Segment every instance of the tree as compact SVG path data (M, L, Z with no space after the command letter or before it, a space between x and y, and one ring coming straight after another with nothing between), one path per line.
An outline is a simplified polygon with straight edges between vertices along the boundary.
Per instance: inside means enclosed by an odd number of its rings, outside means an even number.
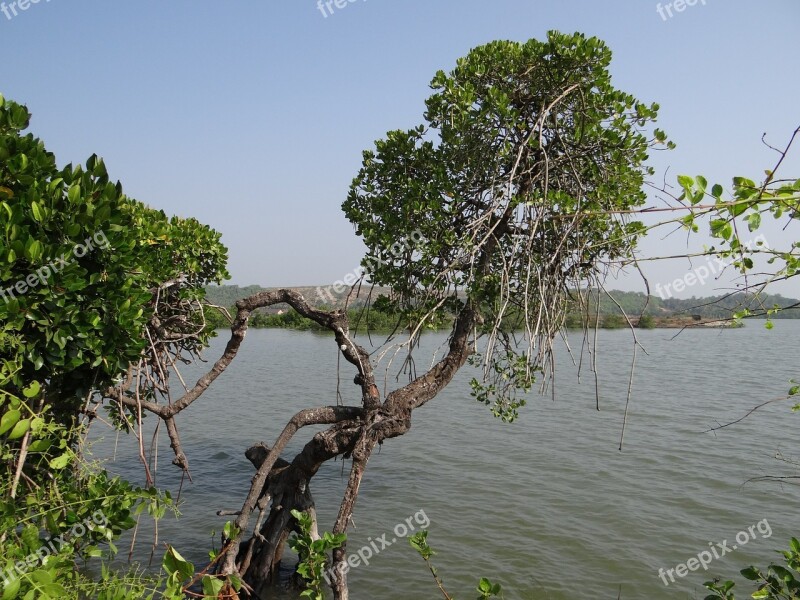
M353 369L362 398L361 405L308 408L293 416L273 445L252 447L247 454L257 471L235 525L238 532L226 544L222 575L240 575L253 590L269 584L282 556L284 543L295 522L291 510L314 512L309 484L322 464L337 457L353 459L348 481L332 534L345 534L370 455L377 446L410 430L413 412L435 397L470 358L480 357L484 375L473 380L473 393L503 419L512 420L537 375L547 377L552 341L563 325L570 288L601 284L606 261L630 257L643 227L625 214L644 202L643 184L649 147L667 143L662 131L647 132L657 113L657 105L647 105L612 87L608 69L612 54L600 39L550 32L546 41L495 42L471 51L449 75L439 71L434 79L423 126L407 131L391 131L367 153L342 208L369 250L363 262L372 283L390 287L392 294L377 301L382 309L397 310L410 325L410 338L397 345L410 355L422 328L448 310L455 314L447 354L428 371L384 396L379 392L372 355L354 340L347 312L315 309L300 295L290 290L264 291L237 302L231 337L223 355L200 382L167 410L155 407L162 419L187 407L236 356L254 310L282 302L333 333L337 349ZM289 441L305 426L325 424L329 428L313 436L291 461L279 458ZM334 597L347 599L344 546L333 551ZM522 337L500 326L508 314L519 315ZM421 244L404 243L414 232L421 232ZM251 531L253 513L259 514Z
M20 133L28 127L30 115L24 107L0 97L0 224L4 232L0 254L0 320L3 332L21 340L16 350L22 363L13 380L17 388L34 379L47 383L43 391L48 402L66 419L76 418L91 391L113 383L167 329L173 339L168 343L191 349L195 341L178 342L178 335L197 328L167 297L178 297L187 304L202 297L204 284L228 278L224 267L228 252L219 243L220 234L191 219L171 218L123 195L121 184L110 181L104 162L93 155L84 166L57 168L55 158L38 138ZM149 326L153 335L150 341L143 331ZM202 345L206 338L201 334L195 343ZM0 359L13 359L6 351ZM160 285L160 297L153 292Z
M0 546L3 598L28 597L46 598L109 597L142 597L149 585L138 578L117 580L107 573L100 588L73 567L76 560L99 556L101 544L114 552L113 540L136 524L131 515L146 508L154 517L164 513L170 497L152 489L138 489L84 462L78 446L101 404L98 392L132 377L137 392L106 408L117 425L138 435L143 406L167 388L165 365L196 354L208 341L201 304L206 283L224 280L227 250L219 243L220 234L191 219L171 218L124 195L120 184L111 181L103 161L92 155L84 166L57 168L55 158L38 138L24 132L31 118L27 108L0 96L0 379ZM177 450L180 446L174 422L169 430ZM66 536L70 541L54 547L52 542ZM51 555L46 565L36 557Z

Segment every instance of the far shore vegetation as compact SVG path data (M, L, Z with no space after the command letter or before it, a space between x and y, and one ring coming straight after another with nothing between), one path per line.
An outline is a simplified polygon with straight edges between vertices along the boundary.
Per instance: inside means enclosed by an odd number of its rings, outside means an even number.
M597 309L597 291L584 292L583 296L592 308L588 313L581 311L576 299L575 310L567 315L564 325L567 329L620 329L634 327L642 329L700 327L738 327L742 323L732 317L746 307L755 319L765 319L774 307L787 309L771 315L770 319L785 319L800 318L800 301L778 295L733 294L687 299L648 297L643 293L612 291L610 297L601 292L599 316ZM380 303L375 301L386 291L379 288L373 289L370 295L369 287L365 285L359 293L354 293L347 303L347 293L333 294L326 288L324 297L334 303L322 302L315 305L321 309L344 308L346 304L350 321L357 332L388 333L405 330L408 321L399 314L380 310ZM276 305L269 309L256 311L250 321L250 328L275 328L305 331L326 331L321 326L286 306ZM207 287L206 292L210 304L227 308L231 314L235 314L235 302L257 292L272 289L253 286L222 285ZM230 324L221 311L207 307L206 318L210 329L228 328ZM449 330L452 325L452 316L427 325L426 330ZM321 296L312 292L323 288L303 287L294 289L311 299ZM514 319L509 317L508 322L513 323Z

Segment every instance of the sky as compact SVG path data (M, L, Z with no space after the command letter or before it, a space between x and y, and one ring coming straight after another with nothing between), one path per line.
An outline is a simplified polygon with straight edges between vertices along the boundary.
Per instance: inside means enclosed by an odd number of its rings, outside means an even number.
M84 162L93 152L103 157L113 178L121 181L127 194L167 213L196 218L221 232L230 257L231 284L274 286L327 285L358 268L365 249L340 209L365 150L390 130L420 125L431 78L438 69L450 70L471 48L498 39L521 41L544 38L548 30L578 31L604 39L615 55L611 67L614 85L644 101L661 104L659 124L678 148L652 156L657 181L674 182L677 174L700 174L727 187L735 174L759 180L777 157L760 143L763 133L774 146L783 146L800 123L800 59L796 38L800 25L800 0L696 0L693 6L645 0L352 0L320 9L316 0L229 1L189 0L118 2L94 0L22 0L21 5L7 1L0 5L0 92L32 110L31 132L42 138L60 164ZM699 264L684 260L644 263L651 286L682 279ZM641 255L656 256L686 252L686 236L657 233L643 241ZM705 296L729 287L726 274L719 280L689 286L675 297ZM797 238L797 233L768 226L763 233L773 247ZM644 290L641 278L628 276L608 283L612 289ZM785 176L800 175L800 143L785 164ZM773 291L800 298L800 282L788 282ZM705 239L692 238L691 248L700 248Z

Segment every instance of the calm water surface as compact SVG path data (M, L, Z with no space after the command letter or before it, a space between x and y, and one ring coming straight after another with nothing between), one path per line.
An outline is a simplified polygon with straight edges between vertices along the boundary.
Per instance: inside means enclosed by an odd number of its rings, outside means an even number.
M403 437L388 441L369 463L348 540L352 551L383 535L397 541L348 575L353 599L436 598L438 593L423 562L394 529L399 523L430 521L429 543L439 552L434 558L449 592L459 598L471 598L480 575L502 584L506 599L704 598L703 582L716 576L730 578L751 561L766 565L800 528L797 487L747 481L765 475L793 475L797 473L775 455L797 458L799 415L793 417L786 402L769 405L739 424L708 434L703 430L738 418L758 403L786 394L789 379L798 375L800 321L780 321L772 332L756 321L739 330L689 330L674 338L674 329L638 332L648 355L639 352L623 452L618 450L633 344L629 331L600 331L600 412L596 412L594 378L585 369L580 381L567 353L560 350L555 396L533 396L515 424L502 424L469 396L468 368L438 397L414 414L413 429ZM234 365L179 420L194 482L183 486L181 520L167 518L159 524L159 543L170 542L197 565L206 562L212 530L219 531L226 520L215 515L218 508L239 509L254 471L242 453L254 442L273 442L288 419L299 409L336 402L337 350L331 337L306 332L251 330ZM325 464L311 484L324 530L332 527L350 463ZM143 484L131 437L95 428L95 456L111 459L107 467ZM738 549L666 587L659 577L659 568L671 569L724 540ZM159 458L158 484L176 491L180 477L162 431ZM427 335L417 362L420 369L445 340L444 334ZM341 380L345 403L359 403L349 366L343 366ZM772 536L754 529L756 538L737 546L736 534L766 519ZM136 556L148 557L147 527L142 527ZM224 331L205 356L213 360L224 346ZM300 432L285 456L297 451L311 434ZM197 377L200 369L185 369L184 377ZM569 342L579 349L581 340L577 334Z

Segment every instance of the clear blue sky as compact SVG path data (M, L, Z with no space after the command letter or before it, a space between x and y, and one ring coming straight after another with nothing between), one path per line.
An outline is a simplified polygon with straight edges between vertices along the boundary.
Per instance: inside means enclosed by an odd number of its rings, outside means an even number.
M419 124L429 82L437 69L448 69L472 47L496 39L524 40L543 37L547 30L579 31L605 39L614 52L613 70L616 86L662 106L660 123L679 149L653 158L659 172L704 174L725 184L740 173L757 179L775 160L759 143L763 132L779 146L800 123L800 62L796 36L800 28L800 0L700 0L664 21L652 0L356 0L324 18L314 0L273 0L266 2L41 0L9 19L0 11L0 93L28 105L34 115L32 131L42 137L61 163L82 162L94 152L104 157L112 174L131 196L174 215L193 216L221 231L229 249L232 283L272 285L330 284L358 266L363 247L339 209L363 151L388 130ZM651 283L668 281L687 273L685 262L647 266ZM645 253L680 251L683 239L676 235L665 242L656 237L644 244ZM785 172L800 175L800 147ZM711 294L714 286L705 285L678 295ZM627 279L611 287L642 288ZM800 296L800 286L779 290Z

